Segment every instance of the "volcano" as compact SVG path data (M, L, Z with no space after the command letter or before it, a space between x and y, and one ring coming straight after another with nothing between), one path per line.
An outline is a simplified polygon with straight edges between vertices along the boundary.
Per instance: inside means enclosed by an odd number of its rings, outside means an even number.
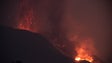
M0 45L0 56L1 58L0 63L70 63L74 62L72 60L61 53L53 46L52 45L49 41L39 34L37 33L33 33L28 31L15 29L9 28L11 27L0 26L0 38L1 36Z
M38 33L35 33L24 30L20 30L11 28L10 27L0 26L0 38L1 36L0 43L0 59L1 57L0 63L90 63L92 62L85 61L87 60L78 61L78 62L73 60L72 58L67 57L63 54L57 49L44 37ZM103 62L99 59L100 58L95 57L94 56L94 61L92 63L105 63Z

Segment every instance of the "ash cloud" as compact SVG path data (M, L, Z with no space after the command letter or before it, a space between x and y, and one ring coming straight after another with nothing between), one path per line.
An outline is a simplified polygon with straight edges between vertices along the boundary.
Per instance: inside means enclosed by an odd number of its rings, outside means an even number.
M42 34L52 41L54 45L55 45L61 49L62 47L62 50L67 52L71 57L73 53L74 46L78 45L77 44L76 42L71 42L70 40L72 36L77 36L77 35L81 37L82 38L89 37L93 39L94 41L95 48L96 48L98 53L100 53L97 56L106 61L108 60L109 56L110 54L111 56L111 48L110 33L111 29L110 31L110 12L109 7L111 7L107 4L110 4L105 0L101 1L103 0L28 0L29 1L29 2L28 6L32 5L31 6L35 15L34 16L33 24L32 28L36 30L36 33L40 33ZM20 13L18 9L20 8L18 8L20 4L20 3L22 0L11 0L10 3L8 0L4 0L1 12L2 16L1 20L2 20L0 24L13 27L16 28L17 24L19 23L17 19L16 18L18 17L18 13ZM28 1L27 0L23 0L24 1ZM8 2L5 2L6 1ZM66 50L63 50L64 49Z

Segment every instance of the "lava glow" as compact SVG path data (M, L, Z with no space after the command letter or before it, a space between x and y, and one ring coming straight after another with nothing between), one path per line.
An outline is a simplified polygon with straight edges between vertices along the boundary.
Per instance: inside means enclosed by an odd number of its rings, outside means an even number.
M20 19L20 22L18 26L19 29L22 29L31 31L32 19L33 16L32 13L33 15L32 11L28 11L25 15L25 16Z
M18 14L19 12L18 16L17 21L18 19L17 28L19 29L26 30L34 32L34 29L32 28L33 24L34 16L34 9L33 9L31 4L30 1L31 0L22 0L19 5L18 10Z
M75 58L76 61L85 60L91 62L93 62L93 58L87 53L85 49L81 48L80 47L77 51L78 54Z
M91 46L90 48L89 44L84 42L85 43L80 44L80 46L79 47L75 47L77 48L75 49L77 53L76 57L75 58L76 62L77 61L85 60L89 62L93 62L94 60L92 54L91 50L90 52Z

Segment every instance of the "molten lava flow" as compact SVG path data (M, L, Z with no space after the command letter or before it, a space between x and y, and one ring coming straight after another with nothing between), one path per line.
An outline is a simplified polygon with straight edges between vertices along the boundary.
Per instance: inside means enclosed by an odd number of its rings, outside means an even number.
M77 53L76 57L75 58L76 62L77 61L85 60L89 62L93 62L94 61L91 50L92 50L91 46L89 46L91 45L85 42L81 43L78 48L77 46L76 49L75 49Z
M93 58L87 53L85 49L81 48L80 47L77 51L78 54L75 58L76 61L85 60L91 62L93 62Z

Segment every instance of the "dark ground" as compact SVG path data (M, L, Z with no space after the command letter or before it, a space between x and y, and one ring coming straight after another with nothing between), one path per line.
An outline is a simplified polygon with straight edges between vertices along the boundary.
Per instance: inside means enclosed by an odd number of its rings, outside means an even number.
M47 40L39 34L37 34L23 30L18 30L7 27L0 26L0 38L1 36L0 43L0 56L1 58L0 63L22 63L20 62L25 63L72 63L72 60L69 58L60 53L56 48L51 45L53 44L50 44L48 40Z

